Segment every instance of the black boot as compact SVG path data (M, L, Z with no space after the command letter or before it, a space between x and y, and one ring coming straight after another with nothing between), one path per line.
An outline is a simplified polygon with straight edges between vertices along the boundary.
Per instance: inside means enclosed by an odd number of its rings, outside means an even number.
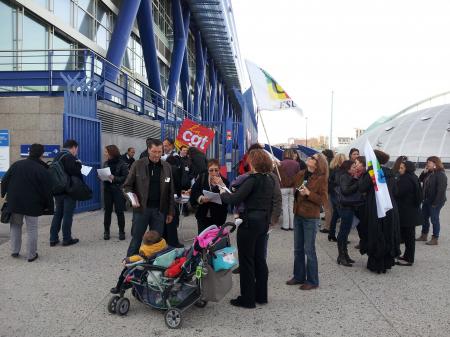
M342 242L339 242L338 240L338 250L339 254L337 260L337 262L340 266L341 264L344 266L348 267L352 267L352 264L348 262L345 256L344 249Z
M345 257L348 262L353 264L354 263L356 262L350 258L348 254L347 244L346 242L343 246L343 250L344 254Z

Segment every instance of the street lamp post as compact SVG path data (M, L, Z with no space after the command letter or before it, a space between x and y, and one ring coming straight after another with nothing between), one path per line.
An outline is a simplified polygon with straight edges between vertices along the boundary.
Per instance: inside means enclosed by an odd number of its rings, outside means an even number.
M307 148L308 144L308 119L309 118L305 117L305 145Z

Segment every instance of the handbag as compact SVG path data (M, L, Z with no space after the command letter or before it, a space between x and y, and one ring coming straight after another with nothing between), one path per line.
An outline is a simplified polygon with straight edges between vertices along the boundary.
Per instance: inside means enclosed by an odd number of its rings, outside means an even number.
M235 256L236 251L236 247L225 247L225 248L218 250L213 253L212 261L212 265L214 269L215 273L216 272L223 270L227 270L231 269L237 264L237 260Z
M69 196L75 200L80 201L84 201L88 200L92 198L92 191L90 188L83 180L76 176L71 176L70 178L70 182L69 186L66 191Z
M10 222L11 216L12 213L7 209L7 202L4 202L4 203L1 209L1 223L8 224Z

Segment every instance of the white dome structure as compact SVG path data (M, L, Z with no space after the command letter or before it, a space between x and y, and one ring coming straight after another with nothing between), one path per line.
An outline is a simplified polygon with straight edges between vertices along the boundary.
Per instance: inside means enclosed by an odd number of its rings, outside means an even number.
M418 110L423 103L429 102L433 99L450 94L444 93L422 101L410 107L387 119L376 122L369 127L365 133L350 144L347 149L354 148L363 149L366 139L368 139L373 148L381 150L389 154L393 162L399 155L405 155L412 161L420 163L425 162L427 157L434 155L440 157L444 163L450 163L450 104L444 104Z

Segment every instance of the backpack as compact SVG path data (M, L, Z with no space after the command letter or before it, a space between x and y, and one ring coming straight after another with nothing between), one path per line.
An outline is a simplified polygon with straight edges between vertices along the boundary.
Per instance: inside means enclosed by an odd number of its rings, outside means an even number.
M49 170L51 182L51 190L54 195L61 194L65 193L66 189L69 184L69 175L65 172L63 164L60 160L68 154L64 152L58 159L53 161L49 166Z

